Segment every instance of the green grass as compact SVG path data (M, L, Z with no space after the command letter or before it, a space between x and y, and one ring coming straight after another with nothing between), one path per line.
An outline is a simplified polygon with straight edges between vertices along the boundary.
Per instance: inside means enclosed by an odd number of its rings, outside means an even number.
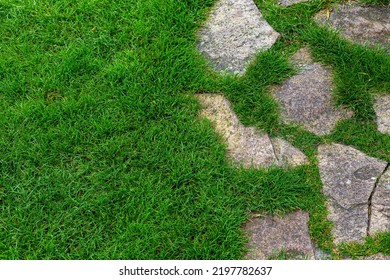
M297 209L310 210L310 234L317 245L337 258L340 254L365 255L374 251L385 251L389 234L375 239L360 247L334 248L330 232L332 226L326 219L326 208L315 158L318 145L330 141L354 145L368 154L389 161L390 137L377 132L373 119L372 94L377 91L389 91L389 56L381 49L368 49L346 42L338 35L317 26L310 20L313 14L328 5L328 1L314 1L282 9L272 1L256 1L266 18L282 37L272 49L259 55L244 77L221 77L210 70L206 61L196 50L196 34L214 1L210 0L132 0L32 1L0 0L0 259L238 259L243 257L246 241L242 228L250 212L275 213L281 214ZM285 125L280 121L278 104L268 95L270 86L282 82L296 72L289 62L291 55L304 44L309 44L317 60L334 67L337 102L354 109L355 117L340 124L329 137L318 137L297 126ZM285 138L308 155L312 164L287 171L279 169L261 170L233 168L226 159L226 147L209 122L198 118L199 104L191 95L198 92L223 92L229 99L243 124L256 126L272 135Z

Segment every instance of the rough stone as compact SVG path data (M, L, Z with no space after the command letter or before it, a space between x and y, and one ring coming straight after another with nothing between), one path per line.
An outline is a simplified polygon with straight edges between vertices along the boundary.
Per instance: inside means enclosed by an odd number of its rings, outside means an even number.
M384 232L390 230L390 168L387 168L386 172L381 176L379 180L371 201L371 214L370 231L370 235L373 235L379 232Z
M381 253L379 253L377 254L371 256L361 258L364 260L390 260L390 255L385 255Z
M245 228L246 231L249 236L249 249L245 259L266 259L273 258L281 252L286 252L287 257L295 259L304 259L302 258L314 259L314 251L308 230L308 224L309 216L307 212L301 211L297 211L282 217L276 217L268 216L261 218L252 218L250 222L246 223Z
M310 1L308 0L279 0L278 2L281 6L285 6L286 7L291 6L298 3Z
M322 135L329 134L339 120L346 118L351 117L353 113L342 108L333 106L332 101L332 92L331 73L330 69L319 64L312 62L307 48L303 48L294 55L292 59L293 63L300 68L300 72L286 81L280 86L275 87L272 93L279 102L281 106L283 119L287 122L299 123L307 130L318 135Z
M282 166L295 166L308 163L306 156L300 151L284 140L280 139L271 140L267 134L262 133L251 127L246 127L242 125L232 109L228 100L221 95L213 94L198 94L197 97L203 106L201 116L206 117L212 122L216 130L228 144L228 151L231 158L245 167L269 167L273 165Z
M355 3L339 4L330 12L329 19L326 11L322 11L315 16L316 21L321 24L326 24L340 31L342 35L351 40L360 43L379 44L390 52L390 6L381 5L371 6L360 6Z
M379 96L375 98L374 109L376 113L377 117L377 121L378 129L380 132L390 134L390 95L385 95L383 96Z
M254 57L258 51L269 49L275 42L279 35L265 20L255 4L252 0L219 0L213 8L205 25L200 31L198 44L201 53L205 55L212 63L216 71L226 71L236 73L240 75L244 74L247 65Z
M318 248L314 248L314 253L316 261L317 260L330 260L332 258L331 254L329 254L325 252Z
M229 155L236 161L243 164L244 167L248 167L252 166L257 167L268 167L272 165L276 165L277 161L274 153L272 144L267 134L259 134L254 128L248 127L244 127L239 121L237 117L231 108L229 101L221 95L213 94L200 94L196 95L204 107L201 112L201 116L206 117L214 124L216 130L224 139L227 142Z
M276 157L278 161L278 166L288 167L286 166L293 167L308 164L309 164L309 162L305 154L298 149L293 146L288 142L280 138L274 138L276 139L271 139Z
M335 243L354 241L360 242L367 234L367 230L369 223L369 219L368 206L370 197L375 187L377 178L381 175L386 167L387 163L383 161L368 156L354 148L338 144L320 145L318 149L319 168L321 179L323 183L323 191L328 199L329 218L335 225L334 229Z

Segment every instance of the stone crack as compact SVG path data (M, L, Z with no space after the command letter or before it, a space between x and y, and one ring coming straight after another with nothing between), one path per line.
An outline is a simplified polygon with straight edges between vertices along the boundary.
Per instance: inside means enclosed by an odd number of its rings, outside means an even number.
M368 215L367 232L367 236L370 236L371 217L372 211L372 199L376 191L378 185L380 181L383 174L385 174L390 167L390 163L389 162L383 171L377 178L373 189L370 195L368 202Z

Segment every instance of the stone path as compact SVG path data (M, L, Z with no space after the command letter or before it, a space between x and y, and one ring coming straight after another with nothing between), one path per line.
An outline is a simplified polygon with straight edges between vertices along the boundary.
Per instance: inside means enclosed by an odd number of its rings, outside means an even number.
M279 35L264 19L253 0L219 0L214 6L204 27L200 32L199 37L199 49L211 62L215 70L224 72L226 71L236 73L241 75L244 74L247 64L251 62L255 55L260 50L265 50L271 47L275 42Z
M281 86L275 87L273 94L280 104L282 109L282 116L286 121L300 124L309 131L318 135L329 134L339 120L347 118L352 116L352 112L334 106L332 100L332 92L331 73L330 69L312 61L308 48L303 48L296 53L292 59L294 64L300 68L300 72L286 81Z
M360 6L356 3L348 3L346 4L339 4L334 7L330 14L329 19L326 11L318 13L315 18L318 23L329 26L340 31L345 37L353 41L361 43L376 44L380 45L390 52L390 6Z
M335 244L354 241L362 243L365 237L390 230L390 172L389 163L369 156L353 147L334 143L318 146L318 165L324 193L327 199L328 219L334 223L333 234ZM198 44L200 52L208 58L216 71L223 73L231 72L241 75L245 74L246 67L254 58L257 52L270 48L279 36L265 20L252 0L219 0L212 9L208 20L200 31ZM282 118L285 122L299 124L309 131L319 136L331 133L338 121L352 117L352 112L334 105L332 99L331 69L312 61L309 48L302 48L292 58L292 62L300 71L272 90L272 95L280 103ZM243 126L234 112L229 102L223 95L213 94L196 94L202 106L201 116L208 118L227 145L228 155L234 165L241 165L245 168L266 168L273 166L288 168L310 163L305 154L281 138L270 139L269 135L254 128ZM249 238L247 259L261 259L274 258L280 253L291 259L326 259L331 257L313 246L308 231L309 212L297 211L282 217L268 215L260 217L250 214L250 220L244 226ZM390 7L380 6L362 7L355 4L338 4L329 14L325 11L316 15L315 20L338 30L348 39L360 43L378 44L389 50ZM378 130L382 133L390 134L390 94L384 94L376 97L374 107L377 117ZM310 0L278 0L279 5L287 7ZM387 255L377 254L363 259L390 259Z
M203 106L203 110L201 112L201 116L206 117L212 122L216 130L224 139L228 145L228 151L231 158L236 162L240 163L245 167L269 167L273 165L285 167L291 166L292 167L309 163L305 155L286 141L280 138L272 139L266 134L258 131L252 127L245 127L239 122L238 118L233 111L228 100L221 95L213 94L198 94L197 97Z

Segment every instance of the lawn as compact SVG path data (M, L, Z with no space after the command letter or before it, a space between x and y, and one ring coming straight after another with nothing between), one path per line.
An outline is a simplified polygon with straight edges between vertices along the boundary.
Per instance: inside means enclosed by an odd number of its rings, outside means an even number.
M313 1L282 9L271 0L255 1L268 21L281 35L277 43L268 51L260 53L244 77L221 76L213 72L196 47L196 33L204 22L214 0L79 0L0 0L0 259L239 259L243 257L247 240L242 227L251 212L281 214L297 209L310 210L310 234L316 245L336 258L346 255L357 257L380 252L390 254L390 233L371 238L363 245L352 244L336 247L332 245L331 224L326 221L326 209L316 159L318 145L333 141L355 146L367 154L390 162L390 136L377 132L372 105L372 94L378 92L390 92L390 57L383 49L364 47L347 42L334 32L316 25L310 18L318 11L327 7L330 1ZM302 45L309 45L316 59L334 68L337 102L352 109L356 115L350 120L342 122L330 136L318 137L298 127L282 124L277 104L267 93L271 85L282 82L296 72L288 59ZM202 92L225 93L242 122L286 139L306 153L312 164L288 170L274 168L267 170L234 168L226 158L226 146L208 121L198 117L200 106L193 94Z

